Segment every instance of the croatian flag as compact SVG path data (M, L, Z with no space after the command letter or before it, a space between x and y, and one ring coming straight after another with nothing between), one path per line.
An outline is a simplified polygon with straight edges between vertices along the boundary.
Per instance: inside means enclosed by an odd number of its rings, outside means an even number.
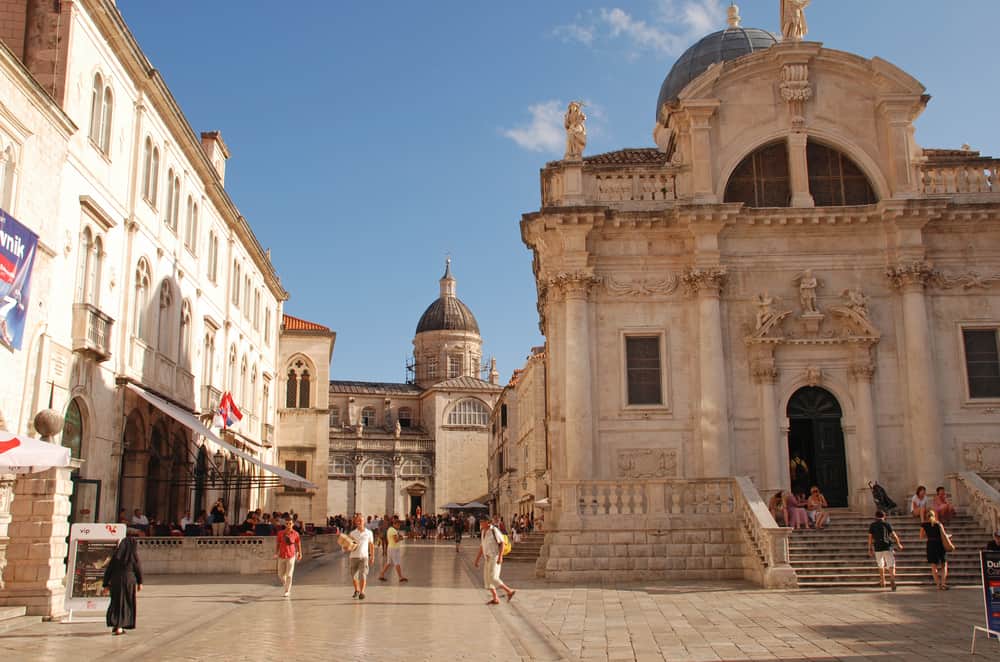
M215 418L223 429L231 427L242 419L242 414L234 402L230 392L223 393L223 395Z

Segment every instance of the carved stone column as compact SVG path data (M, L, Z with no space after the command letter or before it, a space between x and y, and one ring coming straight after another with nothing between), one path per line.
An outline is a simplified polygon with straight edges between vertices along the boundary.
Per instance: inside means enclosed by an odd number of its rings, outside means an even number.
M355 467L354 478L354 512L348 515L353 519L354 513L361 512L363 479L362 478L362 467L365 457L360 454L356 454L353 458Z
M400 508L400 473L403 460L403 455L393 455L392 501L388 515L399 514L403 512Z
M875 420L874 416L872 382L876 366L867 357L850 364L849 373L852 380L855 406L855 424L857 447L856 462L851 462L852 474L850 484L854 486L858 503L851 505L867 505L870 501L867 492L867 482L879 479L879 463Z
M699 432L702 454L702 474L707 477L731 476L731 466L729 436L729 418L722 330L720 297L725 275L724 268L714 267L703 269L692 269L685 273L683 280L689 292L696 297L699 323L699 371L700 377Z
M783 444L780 432L778 419L776 385L778 374L772 355L769 351L767 356L759 356L754 362L752 368L753 377L758 386L760 407L761 439L763 446L762 488L768 490L789 489L789 473L787 469L787 447Z
M907 400L907 416L912 445L910 455L913 459L912 479L918 483L929 485L938 484L943 476L950 469L945 464L942 444L938 397L935 385L933 362L924 289L927 281L934 275L930 265L922 261L915 261L888 268L887 274L893 287L902 293L905 373Z
M796 132L789 135L787 140L789 159L789 168L791 195L791 207L810 208L815 206L814 200L810 193L809 188L807 160L807 133Z
M717 100L687 101L684 110L690 119L690 134L693 194L696 201L701 202L717 202L714 183L711 142L711 118L720 104Z

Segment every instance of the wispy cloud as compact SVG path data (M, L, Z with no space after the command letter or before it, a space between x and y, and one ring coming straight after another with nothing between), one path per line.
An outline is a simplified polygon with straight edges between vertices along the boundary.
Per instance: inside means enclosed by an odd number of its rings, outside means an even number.
M642 52L651 52L662 55L678 55L696 38L724 25L725 11L721 0L658 0L650 18L639 18L619 7L602 8L594 12L578 15L573 22L558 26L552 30L553 35L567 42L578 42L590 48L602 43L626 42L632 56Z
M541 103L530 105L528 109L531 119L526 125L502 130L502 134L516 143L521 147L535 152L557 152L563 149L565 140L565 133L563 125L564 104L557 100L550 100Z

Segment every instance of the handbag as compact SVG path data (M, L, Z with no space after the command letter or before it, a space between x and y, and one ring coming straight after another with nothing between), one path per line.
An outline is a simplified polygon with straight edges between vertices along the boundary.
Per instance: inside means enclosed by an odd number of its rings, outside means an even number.
M946 534L942 536L942 540L944 547L947 552L951 552L955 551L956 547L954 543L952 542L951 535Z

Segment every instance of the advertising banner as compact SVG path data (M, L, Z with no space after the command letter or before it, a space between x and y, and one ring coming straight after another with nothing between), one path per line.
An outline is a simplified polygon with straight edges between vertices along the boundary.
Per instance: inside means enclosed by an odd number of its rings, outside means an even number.
M12 350L20 350L28 308L31 274L37 247L38 236L4 211L0 209L0 343Z
M126 524L78 523L71 526L66 588L66 609L70 612L107 610L110 598L101 596L104 572L110 561L118 544L126 535Z
M986 629L993 633L1000 632L1000 552L981 551L982 584L984 591L984 599L986 622Z

